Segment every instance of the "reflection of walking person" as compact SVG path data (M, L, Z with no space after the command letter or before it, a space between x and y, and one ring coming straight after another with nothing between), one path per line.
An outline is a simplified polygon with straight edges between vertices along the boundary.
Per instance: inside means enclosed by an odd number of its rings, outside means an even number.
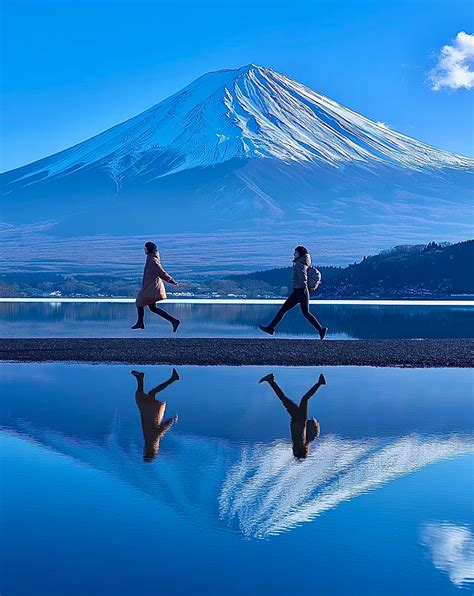
M145 252L147 256L143 276L142 287L136 299L137 317L137 322L132 327L132 329L144 329L144 307L147 306L154 313L165 319L171 323L173 328L173 332L176 332L180 324L179 320L169 314L164 310L157 307L155 303L166 299L166 292L163 280L174 285L179 285L161 266L160 255L157 249L157 245L148 241L145 245Z
M291 418L290 427L292 443L293 443L293 453L296 458L301 459L306 458L309 452L309 446L312 441L320 435L320 426L318 421L314 418L308 421L308 401L317 391L322 385L326 385L326 381L324 375L320 374L318 382L309 389L301 399L298 406L290 399L285 394L276 382L273 374L268 374L260 380L260 383L268 382L288 412Z
M267 334L274 335L276 327L287 312L299 304L303 315L319 333L320 339L324 339L328 330L327 328L322 326L313 314L309 310L308 270L311 265L311 258L306 247L300 246L295 248L292 272L292 291L291 293L270 324L266 326L259 325L259 328Z
M146 393L144 390L144 373L135 371L131 373L137 379L137 388L135 397L138 408L140 412L142 429L145 443L143 455L144 461L151 462L156 456L158 452L161 439L164 435L178 419L177 415L162 422L166 408L166 402L162 402L154 398L158 394L180 378L177 372L174 368L172 374L168 380Z

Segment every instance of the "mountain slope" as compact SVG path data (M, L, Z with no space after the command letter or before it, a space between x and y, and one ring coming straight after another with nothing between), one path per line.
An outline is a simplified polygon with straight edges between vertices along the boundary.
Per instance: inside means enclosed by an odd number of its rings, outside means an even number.
M227 264L221 270L253 270L256 264L241 267L243 245L252 244L251 256L271 254L275 261L287 254L287 242L307 243L329 262L344 263L399 243L415 244L441 238L453 242L472 236L473 160L431 147L377 124L271 69L250 65L234 70L223 70L203 75L183 90L137 116L71 148L28 165L0 175L1 206L0 239L8 250L27 235L29 243L40 248L42 262L71 263L69 258L58 257L55 245L59 237L65 252L79 245L85 253L90 242L67 243L67 237L103 237L100 254L84 254L91 270L102 269L107 253L117 249L118 238L172 234L169 242L180 240L183 259L195 261L195 251L188 256L189 234L201 234L200 246L205 254L226 251ZM128 259L128 251L115 255L118 261Z
M397 298L427 297L432 298L445 298L454 295L474 295L474 239L452 245L432 242L426 245L412 246L399 246L376 255L370 256L357 263L352 264L344 268L334 267L320 267L324 282L316 293L319 298L352 298L356 297ZM245 294L246 288L255 288L255 282L261 282L278 295L286 293L291 277L291 267L260 271L248 274L229 276L228 279L236 283L238 288Z
M139 115L67 150L10 173L8 188L31 184L54 176L65 175L91 168L103 168L120 188L125 180L142 175L146 181L190 168L211 166L237 158L267 158L280 160L286 163L320 163L338 166L345 162L356 162L374 166L380 163L403 166L410 169L447 167L460 168L472 167L472 160L430 147L369 120L300 84L272 70L252 65L240 69L214 72L203 76L181 91Z
M467 299L474 297L474 240L451 245L431 243L417 246L400 246L366 258L346 267L318 266L322 273L323 283L315 295L316 298L331 299L372 298L395 299L403 298L444 299L462 298ZM51 272L25 271L0 272L0 296L44 297L57 292L63 297L133 296L140 288L139 263L134 269L131 273L115 271L113 275L87 274L66 275ZM285 297L289 291L291 276L291 267L258 271L248 274L209 277L194 273L193 279L188 280L189 268L179 272L180 286L178 290L200 298L207 298L215 294L220 298L236 297L259 298ZM355 328L360 320L353 317L353 313L346 313L351 320L351 327ZM374 330L387 323L383 316ZM390 322L387 327L387 333L396 328ZM362 332L359 327L354 335L358 336ZM362 326L368 322L364 318Z

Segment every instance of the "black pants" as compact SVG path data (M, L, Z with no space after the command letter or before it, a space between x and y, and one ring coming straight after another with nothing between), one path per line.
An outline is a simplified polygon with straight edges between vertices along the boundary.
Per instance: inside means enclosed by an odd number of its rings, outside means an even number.
M152 312L160 316L171 323L175 323L176 319L164 310L156 306L156 304L151 304L147 306ZM144 316L144 307L137 307L138 322L143 324Z
M277 313L273 320L269 325L271 328L275 328L287 312L293 308L298 304L300 305L303 316L307 319L316 330L321 331L322 327L318 320L316 318L309 310L309 292L305 287L300 289L294 289L280 309Z

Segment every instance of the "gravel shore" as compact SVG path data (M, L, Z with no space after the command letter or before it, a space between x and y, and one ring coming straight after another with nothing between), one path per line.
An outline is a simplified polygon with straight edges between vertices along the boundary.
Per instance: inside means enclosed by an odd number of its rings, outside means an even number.
M0 360L13 362L68 362L197 365L291 365L306 366L337 365L417 367L473 367L474 340L465 339L431 340L344 340L326 341L299 339L174 338L170 339L156 338L137 339L119 338L63 338L29 339L0 339Z

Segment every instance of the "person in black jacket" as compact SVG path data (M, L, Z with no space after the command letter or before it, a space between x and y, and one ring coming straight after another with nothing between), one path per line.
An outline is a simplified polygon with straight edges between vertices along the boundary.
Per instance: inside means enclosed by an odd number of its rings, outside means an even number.
M309 310L308 270L311 265L311 257L307 249L301 245L295 248L292 272L292 292L279 310L270 324L265 326L259 325L260 330L270 335L274 335L276 327L287 312L299 304L303 315L318 332L321 340L325 338L328 328L322 326L313 314Z

